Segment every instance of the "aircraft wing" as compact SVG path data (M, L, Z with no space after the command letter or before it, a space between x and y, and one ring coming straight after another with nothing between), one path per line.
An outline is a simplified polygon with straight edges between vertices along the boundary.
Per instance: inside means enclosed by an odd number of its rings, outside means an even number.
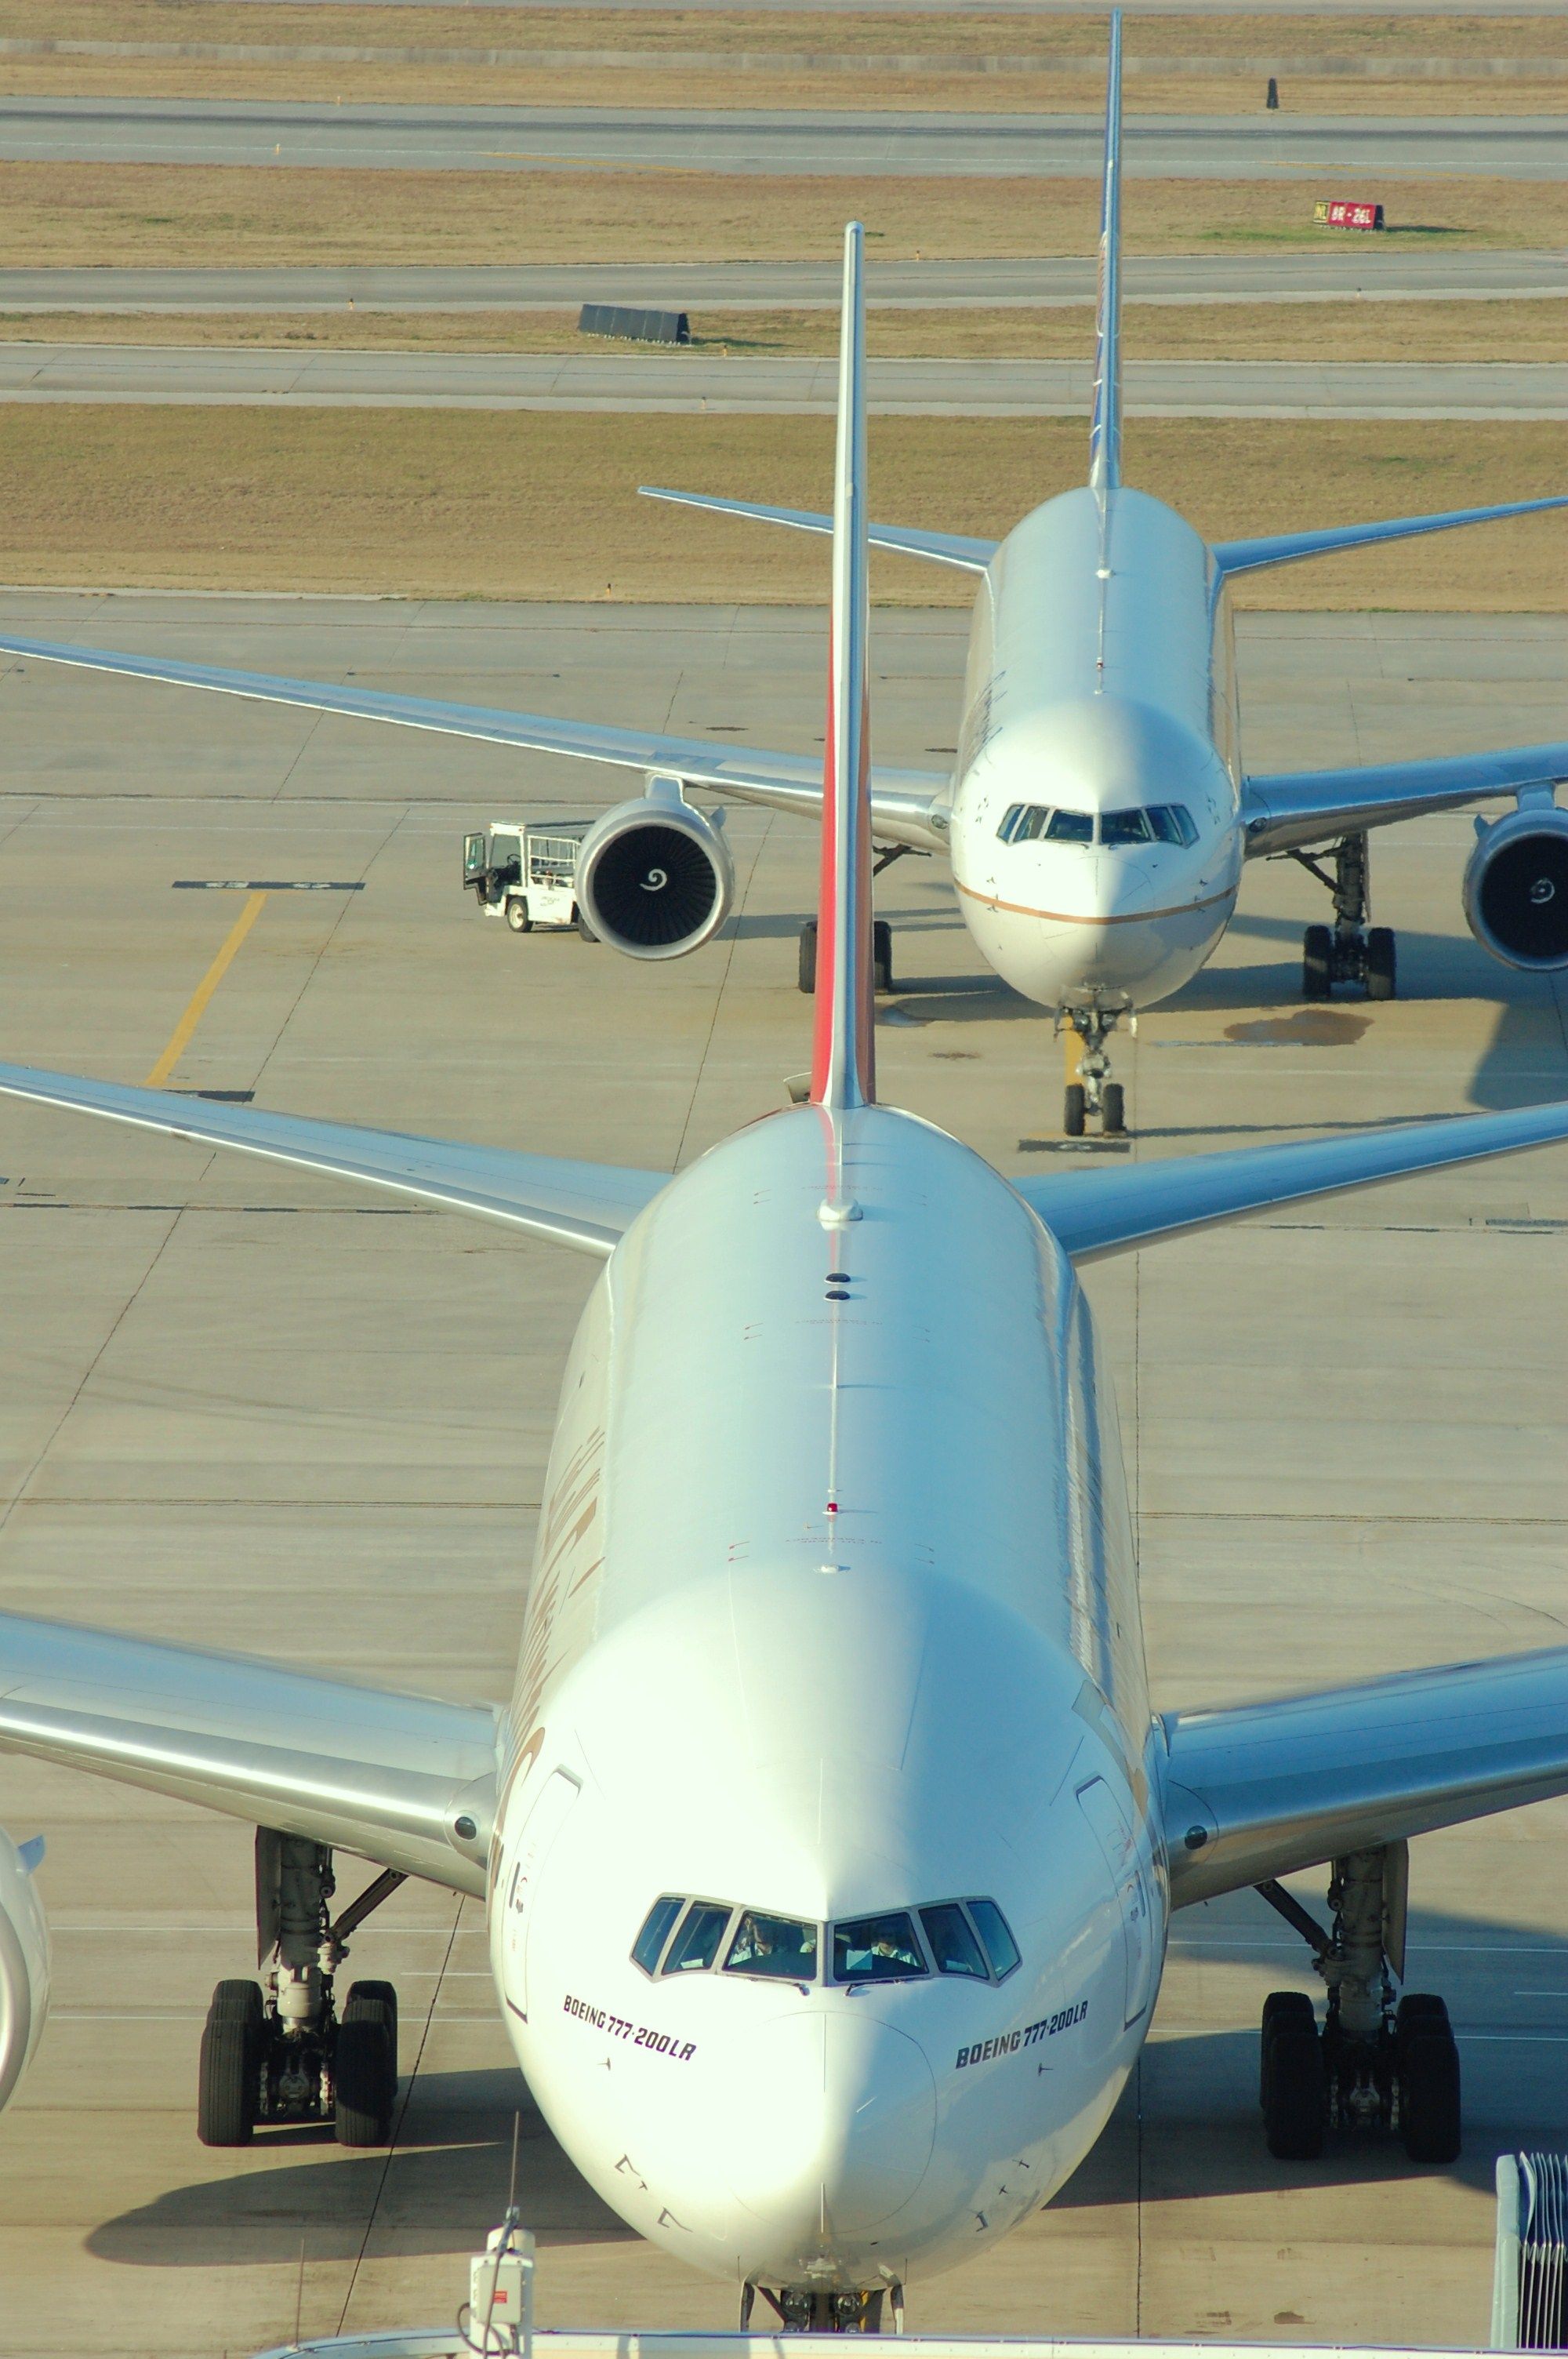
M1166 1714L1167 1770L1164 1805L1173 1906L1182 1906L1322 1863L1354 1849L1377 1846L1568 1792L1568 1647L1391 1676L1345 1688L1227 1709Z
M666 1183L668 1175L380 1131L217 1103L174 1093L60 1075L17 1065L0 1065L0 1093L102 1116L206 1146L227 1147L390 1190L518 1226L530 1233L606 1258L635 1217Z
M969 571L983 572L995 554L997 543L976 538L870 524L866 535L869 546L944 563ZM639 495L752 521L762 522L824 535L833 533L832 514L797 510L642 484Z
M822 801L821 756L717 745L652 731L470 705L370 689L187 663L0 635L0 653L427 730L635 769L676 774L684 782L764 806L816 815ZM879 836L926 851L945 848L946 836L930 817L947 780L929 772L883 767L871 774L873 823Z
M1212 552L1221 572L1226 575L1265 569L1317 556L1480 524L1498 521L1568 507L1568 495L1554 496L1363 524L1322 528L1217 544Z
M1373 1129L1339 1136L1066 1174L1026 1175L1011 1182L1076 1263L1083 1264L1255 1212L1568 1139L1568 1101L1521 1109Z
M1422 761L1368 766L1336 771L1248 777L1242 811L1248 857L1266 857L1341 835L1534 788L1549 788L1568 777L1568 741Z
M501 1714L494 1707L440 1701L299 1671L248 1658L200 1651L79 1626L0 1614L0 1747L161 1793L332 1847L465 1893L481 1896L495 1799Z

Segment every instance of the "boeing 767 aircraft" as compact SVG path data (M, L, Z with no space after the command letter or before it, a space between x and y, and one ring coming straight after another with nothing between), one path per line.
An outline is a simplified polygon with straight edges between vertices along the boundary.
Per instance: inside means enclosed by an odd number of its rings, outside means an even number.
M1368 831L1416 815L1512 796L1517 809L1479 832L1460 887L1470 929L1491 953L1517 969L1547 973L1568 968L1568 813L1555 805L1555 783L1568 776L1568 741L1321 773L1248 775L1242 764L1229 585L1236 576L1338 550L1563 507L1564 496L1209 545L1174 509L1122 483L1119 333L1120 20L1112 15L1089 482L1034 507L1000 542L871 525L871 544L968 571L978 582L956 766L949 776L882 768L871 777L872 825L885 859L911 850L946 857L968 926L992 968L1081 1038L1078 1078L1065 1089L1065 1130L1081 1136L1091 1114L1112 1134L1125 1125L1123 1087L1111 1079L1108 1040L1121 1019L1171 996L1206 963L1227 927L1246 860L1291 855L1332 892L1335 923L1305 929L1302 989L1311 1000L1348 981L1386 1000L1397 987L1394 932L1369 925ZM17 638L0 636L0 650L602 761L646 772L647 794L604 814L582 843L578 905L598 936L635 958L676 958L708 942L730 914L734 875L721 829L686 799L689 787L815 816L822 802L814 757ZM828 516L662 490L652 496L826 533ZM877 928L877 980L892 987L892 933ZM800 984L811 988L816 929L802 931Z
M634 2229L795 2327L874 2328L914 2281L976 2256L1058 2190L1097 2140L1150 2029L1172 1909L1255 1885L1308 1934L1327 1990L1322 2024L1303 1994L1277 1995L1264 2011L1263 2122L1276 2156L1311 2157L1331 2131L1396 2132L1418 2162L1450 2162L1460 2142L1457 2052L1441 1997L1395 1992L1402 1973L1409 1838L1568 1790L1568 1647L1235 1708L1151 1715L1118 1420L1076 1266L1263 1209L1568 1138L1568 1104L1363 1132L1304 1144L1006 1181L960 1142L875 1097L860 231L846 240L815 1032L809 1100L752 1123L674 1177L344 1126L5 1065L0 1093L295 1164L503 1223L603 1260L566 1364L511 1705L481 1709L81 1626L0 1614L0 1746L204 1805L255 1827L261 1979L220 1983L201 2041L198 2129L210 2146L241 2145L264 2125L330 2119L347 2146L384 2143L395 2121L396 1993L384 1983L340 1984L352 1929L407 1875L470 1896L486 1910L495 1992L518 2062L546 2118L585 2178ZM27 1847L0 1839L0 2101L13 2087L43 2021L48 1951ZM1327 1864L1328 1918L1319 1924L1276 1879ZM374 1871L358 1897L333 1913L338 1854Z

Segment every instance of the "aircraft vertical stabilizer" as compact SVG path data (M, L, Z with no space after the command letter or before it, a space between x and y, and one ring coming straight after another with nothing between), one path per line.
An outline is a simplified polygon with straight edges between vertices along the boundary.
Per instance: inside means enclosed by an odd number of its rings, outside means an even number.
M867 684L869 611L866 503L865 338L862 227L851 222L845 233L833 531L831 605L811 1101L837 1112L873 1102L875 1093L869 719Z
M1117 489L1120 481L1121 405L1119 242L1122 14L1113 9L1110 20L1102 201L1097 296L1097 351L1091 424L1089 484L1092 489Z

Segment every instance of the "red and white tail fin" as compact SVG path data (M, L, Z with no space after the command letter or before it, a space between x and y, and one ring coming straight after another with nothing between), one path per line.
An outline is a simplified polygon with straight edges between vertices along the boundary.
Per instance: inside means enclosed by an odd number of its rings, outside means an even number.
M874 1101L873 966L867 647L869 622L866 475L865 346L862 227L852 222L845 232L832 558L832 584L811 1100L831 1110L845 1110Z

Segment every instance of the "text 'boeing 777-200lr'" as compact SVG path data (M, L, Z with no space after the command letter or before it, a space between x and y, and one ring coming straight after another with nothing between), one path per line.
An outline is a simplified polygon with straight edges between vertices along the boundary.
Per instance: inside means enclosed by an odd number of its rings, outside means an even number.
M885 767L871 774L872 829L886 859L911 851L946 856L969 931L997 973L1080 1036L1078 1078L1065 1091L1065 1129L1077 1136L1092 1114L1108 1133L1124 1127L1123 1087L1111 1080L1107 1041L1119 1021L1178 991L1209 959L1230 920L1246 860L1293 855L1333 893L1335 921L1306 928L1302 987L1311 1000L1350 980L1379 1000L1396 991L1394 932L1369 926L1368 831L1397 821L1512 795L1516 810L1478 831L1460 889L1470 929L1489 951L1515 968L1544 973L1568 969L1568 812L1556 807L1556 783L1568 776L1568 741L1328 772L1260 776L1243 771L1229 590L1232 577L1318 555L1568 506L1557 497L1209 545L1173 508L1122 483L1119 339L1119 17L1112 17L1089 483L1035 507L1000 542L871 525L871 544L968 570L978 581L956 765L949 777ZM721 826L686 799L690 787L811 815L821 806L816 757L62 645L0 636L0 650L618 764L647 773L645 796L604 813L582 842L577 903L599 937L636 958L676 958L706 944L730 915L734 876ZM662 490L652 496L823 533L828 516ZM878 926L878 982L892 988L892 931ZM801 988L810 989L816 929L801 937Z
M262 2125L330 2118L346 2145L384 2142L395 2119L396 1994L365 1981L337 1995L347 1938L385 1892L410 1875L474 1897L486 1909L495 1991L518 2062L547 2122L592 2187L638 2232L799 2326L873 2327L908 2283L973 2256L1062 2188L1105 2125L1150 2029L1172 1909L1253 1885L1308 1926L1328 1994L1322 2025L1302 1993L1270 2001L1264 2036L1265 2130L1277 2156L1312 2156L1329 2131L1397 2131L1418 2161L1451 2161L1460 2141L1457 2052L1441 1998L1396 1996L1411 1836L1568 1790L1568 1647L1241 1707L1152 1716L1117 1416L1075 1265L1266 1208L1568 1138L1568 1104L1345 1134L1322 1141L1007 1181L952 1136L875 1100L860 232L846 239L815 1036L809 1099L752 1123L673 1177L362 1129L5 1065L0 1092L398 1190L602 1257L567 1364L510 1706L459 1705L104 1631L0 1614L0 1746L202 1804L255 1827L264 1980L220 1984L202 2039L198 2128L209 2145L241 2144ZM13 2086L42 2019L48 1956L34 1881L35 1843L0 1846L0 2096ZM1329 1919L1320 1928L1276 1879L1328 1863ZM373 1870L360 1897L332 1914L336 1854Z

